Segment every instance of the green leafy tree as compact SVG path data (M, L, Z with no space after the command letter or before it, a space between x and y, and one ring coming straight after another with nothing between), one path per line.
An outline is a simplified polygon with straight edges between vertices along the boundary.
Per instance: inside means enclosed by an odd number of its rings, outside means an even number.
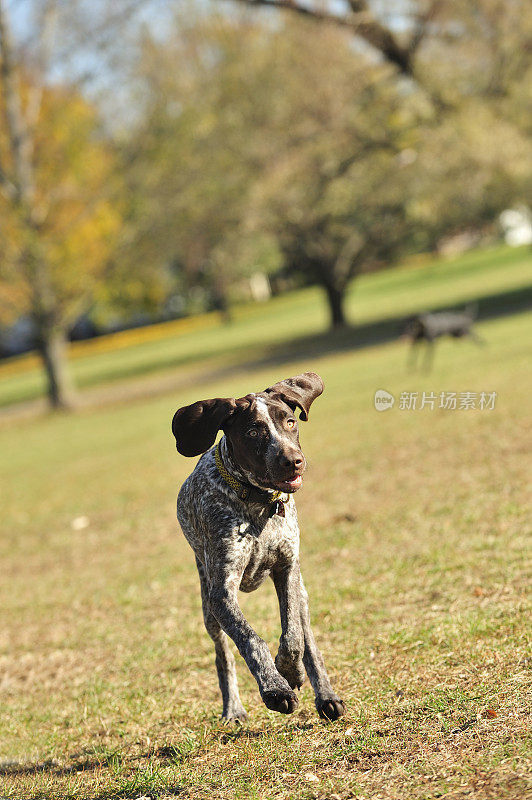
M368 64L366 57L354 54L345 35L333 28L290 24L279 35L274 59L288 79L278 83L283 97L282 109L268 121L266 136L279 145L269 170L257 180L253 196L256 207L253 213L257 223L275 232L288 267L323 287L328 304L331 326L340 327L346 324L344 304L347 287L357 272L391 263L407 248L412 234L404 200L408 190L407 178L400 155L417 137L416 127L423 123L424 103L413 91L407 99L383 66Z
M358 272L392 264L406 252L433 247L441 236L475 225L482 226L523 190L530 170L522 132L513 120L499 119L497 108L487 98L476 71L445 63L438 72L440 49L459 46L447 40L445 18L436 19L436 8L420 54L439 98L449 83L446 104L437 103L413 81L400 80L386 62L376 62L369 53L355 50L345 32L334 26L285 19L283 26L270 27L255 19L209 15L180 19L164 41L145 38L139 91L140 123L131 141L134 167L130 174L136 215L132 217L136 253L145 261L165 260L176 265L183 288L207 290L223 308L235 280L259 262L264 238L275 245L285 267L324 287L333 327L345 325L344 299L349 283ZM452 92L452 69L461 81L463 98Z
M147 99L139 125L132 138L129 177L135 253L143 261L165 261L176 265L185 285L197 288L208 283L219 306L225 308L232 283L251 269L278 266L279 260L323 286L330 306L332 325L344 324L343 299L348 282L360 267L390 256L405 235L401 228L403 213L396 186L390 185L387 172L418 114L415 101L405 104L385 71L353 53L346 38L337 30L286 24L280 31L242 20L208 16L182 25L163 43L145 39L139 96Z
M270 147L262 135L266 118L270 114L268 86L258 93L259 73L265 54L266 36L260 27L243 25L214 15L187 21L180 18L164 43L144 35L136 89L141 111L138 123L124 152L129 198L128 224L131 229L131 256L135 262L158 264L161 270L169 265L190 309L197 310L197 301L227 313L234 282L256 270L269 271L278 267L275 244L263 231L252 229L247 225L249 194L258 173L262 170Z

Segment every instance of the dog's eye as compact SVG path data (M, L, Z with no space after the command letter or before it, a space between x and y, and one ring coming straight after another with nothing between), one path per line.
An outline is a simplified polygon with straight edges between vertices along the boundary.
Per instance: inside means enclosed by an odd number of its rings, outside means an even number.
M290 419L286 420L286 426L291 429L292 428L295 426L296 421L293 419Z
M247 435L253 438L257 437L258 435L258 430L254 428L248 430Z

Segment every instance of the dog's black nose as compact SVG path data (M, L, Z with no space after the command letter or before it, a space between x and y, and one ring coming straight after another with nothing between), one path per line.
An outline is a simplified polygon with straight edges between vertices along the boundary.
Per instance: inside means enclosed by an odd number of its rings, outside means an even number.
M291 457L285 455L281 455L279 459L280 466L284 468L291 468L297 471L302 467L304 462L302 457L300 455L296 455Z

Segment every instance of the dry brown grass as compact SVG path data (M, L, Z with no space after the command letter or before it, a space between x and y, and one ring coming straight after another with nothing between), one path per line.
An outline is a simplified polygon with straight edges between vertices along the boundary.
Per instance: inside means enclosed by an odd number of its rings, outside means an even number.
M532 318L523 316L481 326L490 346L481 352L468 344L443 344L431 377L405 373L401 345L321 357L314 362L234 376L232 382L193 386L179 395L36 421L1 430L2 517L0 607L0 796L16 798L279 798L417 800L432 798L522 800L528 795L530 672L528 582L530 574L530 523L526 492L531 470L526 414L532 387L525 341ZM175 455L168 425L175 406L205 396L256 389L303 368L313 368L324 376L327 388L301 435L312 466L298 499L302 531L302 566L310 594L314 627L334 681L348 705L348 716L330 726L317 719L308 685L302 689L299 710L289 719L266 711L242 661L238 668L250 723L231 731L222 726L211 644L203 629L193 556L173 522L176 488L193 464ZM498 391L497 407L493 412L376 412L372 406L373 390L384 387L397 394L404 389ZM275 592L268 586L242 600L245 612L273 648L279 634ZM89 526L74 531L72 520L87 515Z

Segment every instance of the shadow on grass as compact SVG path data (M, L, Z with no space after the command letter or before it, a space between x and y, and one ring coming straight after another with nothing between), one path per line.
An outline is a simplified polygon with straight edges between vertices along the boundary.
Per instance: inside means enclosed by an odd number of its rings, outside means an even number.
M279 345L270 346L262 356L248 361L240 366L248 368L265 366L338 352L361 349L390 342L398 339L403 332L409 315L398 315L362 324L289 340ZM483 297L478 303L476 321L480 322L521 313L532 310L532 286ZM472 300L452 306L448 305L433 307L423 311L463 310L467 305L476 301Z
M163 745L134 755L120 749L103 752L90 752L84 757L71 757L70 762L64 763L51 759L36 762L0 761L0 778L21 779L42 776L49 781L72 777L82 781L85 773L88 785L91 779L90 774L108 771L107 786L93 791L89 785L80 791L79 787L56 794L65 800L132 800L142 797L178 797L185 791L184 787L168 778L160 770L172 766L183 765L192 753L178 744ZM248 741L276 736L275 731L250 728L239 725L234 728L223 728L213 731L214 739L225 744L239 740ZM30 794L24 794L25 800L44 800L52 795L47 791L40 791L33 787ZM302 732L312 730L317 724L300 721L292 727Z
M338 352L361 349L390 342L399 338L403 332L409 315L401 314L339 329L303 336L273 344L250 344L244 341L234 345L224 352L224 357L241 358L236 364L208 368L207 362L215 356L209 349L199 353L184 355L178 359L174 356L163 359L154 359L151 365L143 365L143 375L174 367L183 367L193 363L206 364L205 374L201 378L216 379L238 371L283 364L291 361ZM532 286L481 297L478 302L477 322L532 310ZM475 297L455 305L435 306L421 311L462 310L469 304L477 302ZM128 370L113 372L114 377L133 377L139 370L134 365Z
M359 325L350 325L343 328L328 330L321 333L302 336L279 343L267 345L251 345L241 344L225 352L225 356L234 357L242 352L242 359L219 367L209 367L207 355L196 355L197 364L205 361L205 369L198 378L203 382L224 379L230 376L257 369L281 366L285 363L337 353L358 350L398 340L404 332L407 321L412 314L384 318ZM509 316L532 310L532 286L483 297L478 303L478 309L475 321L480 322L501 317ZM477 303L474 299L454 305L436 306L422 311L463 310L468 304ZM409 346L405 342L405 352Z
M274 730L249 728L244 725L238 725L233 728L229 727L218 731L218 740L224 744L240 740L244 741L258 739L267 739L277 735ZM317 723L307 723L300 722L292 724L288 730L310 731L315 729Z
M0 776L11 777L44 774L57 777L62 777L96 770L112 766L115 760L114 755L109 756L95 757L73 760L67 765L61 764L53 759L45 760L41 762L27 763L11 761L5 762L0 762Z
M85 760L73 762L67 766L63 766L53 760L44 760L46 761L33 763L3 762L0 763L0 776L9 777L38 775L44 773L56 776L63 776L89 770L101 768L107 764L102 760Z
M239 341L218 355L210 350L184 355L180 357L163 355L143 364L140 371L138 365L125 364L121 367L113 363L111 374L101 374L96 386L91 380L80 380L79 387L89 390L82 404L87 406L145 399L190 385L190 374L181 374L180 369L194 363L200 369L193 380L201 382L223 379L256 369L278 367L294 361L314 358L331 354L357 350L394 341L404 332L407 315L398 315L340 329L305 335L275 343L267 343ZM481 297L478 301L477 322L518 314L532 309L532 286ZM44 411L43 400L32 397L24 400L0 402L0 418L8 421L16 414L30 415ZM117 387L124 378L145 378L171 368L172 374L156 383L149 381L146 385L141 381L136 387L128 384L126 398ZM476 301L472 298L457 305L434 306L423 311L462 310L467 305Z
M122 787L109 787L95 792L88 787L86 792L78 788L70 792L62 792L52 796L60 797L64 800L113 800L132 800L136 798L148 796L154 800L159 797L178 797L184 791L181 786L168 784L166 780L159 781L157 775L144 777L141 772L121 779ZM86 773L95 772L107 768L112 768L118 755L114 753L106 756L75 760L65 766L53 760L32 763L8 762L0 762L0 776L13 779L43 775L51 779L73 776L79 777ZM25 800L50 800L50 791L36 791L31 794L24 794ZM146 754L133 758L134 762L147 758L153 754ZM170 747L166 757L173 761L174 751ZM132 769L132 764L123 763L125 767ZM159 757L164 760L165 756L161 753Z

